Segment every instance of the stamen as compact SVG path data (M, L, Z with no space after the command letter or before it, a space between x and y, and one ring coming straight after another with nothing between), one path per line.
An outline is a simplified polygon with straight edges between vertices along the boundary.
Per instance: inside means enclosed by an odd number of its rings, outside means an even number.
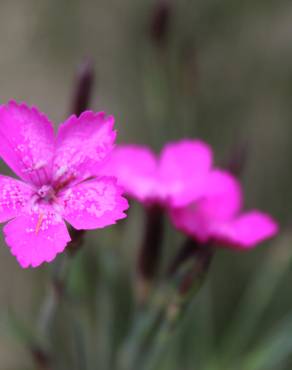
M43 218L44 218L44 214L42 213L40 213L39 216L38 221L36 227L35 234L37 235L39 231L42 224Z
M68 185L77 178L74 176L76 175L70 174L67 179L62 180L64 181L57 182L55 186L55 190L58 191L62 189Z

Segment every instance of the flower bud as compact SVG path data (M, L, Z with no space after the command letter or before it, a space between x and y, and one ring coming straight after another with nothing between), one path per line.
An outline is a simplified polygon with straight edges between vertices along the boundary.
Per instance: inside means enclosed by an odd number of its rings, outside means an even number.
M165 42L168 35L169 29L170 19L172 8L171 10L170 1L166 0L159 0L155 5L153 12L151 16L150 29L150 36L152 41L158 46L162 46Z
M70 112L78 116L87 109L90 103L94 81L94 73L92 60L88 59L81 64L77 73L76 82L73 91L72 99L72 103Z

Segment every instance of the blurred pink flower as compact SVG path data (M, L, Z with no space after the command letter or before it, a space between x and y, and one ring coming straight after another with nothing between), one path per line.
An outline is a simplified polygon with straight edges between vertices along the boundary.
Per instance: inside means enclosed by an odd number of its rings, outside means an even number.
M157 203L164 206L182 206L188 204L199 197L204 189L205 179L212 165L212 152L210 147L202 141L196 140L184 140L173 143L166 144L159 157L146 147L131 145L118 146L112 152L102 171L103 173L113 175L117 177L119 182L127 194L145 204L150 204Z
M132 145L118 146L111 154L103 169L104 173L116 176L128 195L147 205L152 204L160 204L167 210L173 223L177 228L203 244L214 239L228 245L245 248L253 246L265 239L274 236L277 231L277 224L271 217L258 211L252 211L240 214L242 203L242 195L239 182L229 173L212 168L212 150L207 144L198 140L184 140L174 143L167 144L158 157L149 148Z
M210 172L206 180L204 193L200 199L184 207L170 209L169 211L172 222L177 228L198 241L204 243L211 241L219 242L220 245L243 249L253 247L264 240L273 236L277 233L278 229L277 223L268 215L257 210L250 211L241 213L242 201L242 194L239 182L227 172L215 169Z
M101 228L114 223L126 216L123 211L128 208L127 202L121 195L121 190L114 177L98 176L101 164L112 149L116 134L113 130L114 120L111 116L107 117L102 113L85 112L78 118L74 115L68 118L60 127L56 136L51 122L35 108L30 108L23 104L11 103L0 106L0 155L10 168L19 176L22 181L5 176L0 176L0 222L9 221L4 228L6 242L22 267L35 267L44 262L51 262L57 254L63 251L70 239L64 220L77 229L90 229Z

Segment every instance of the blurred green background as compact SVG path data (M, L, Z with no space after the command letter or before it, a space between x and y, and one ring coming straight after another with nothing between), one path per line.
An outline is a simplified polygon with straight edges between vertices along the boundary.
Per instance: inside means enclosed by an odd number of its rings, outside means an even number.
M292 165L292 5L291 1L247 0L179 0L165 3L169 10L164 30L154 29L153 19L159 10L159 1L109 0L51 0L47 1L25 0L3 0L0 5L0 103L13 99L35 105L44 111L56 124L68 116L77 67L87 56L94 60L96 79L91 106L93 110L103 110L115 116L119 142L135 142L152 146L157 151L166 141L189 137L200 137L214 146L216 162L221 165L227 163L237 147L247 146L247 160L242 177L247 207L259 208L272 214L281 222L281 234L276 239L246 253L238 253L227 250L219 250L212 264L207 281L185 318L185 322L173 343L174 349L165 358L164 369L215 369L218 364L224 369L292 369L292 335L292 315L291 278L292 236L289 229L292 218L292 178L290 169ZM124 313L119 312L121 321L128 320L131 310L131 295L128 290L136 254L143 230L143 213L136 204L124 224L105 231L90 232L78 268L84 271L93 254L105 270L116 269L125 274ZM0 308L5 311L8 307L26 322L33 323L46 288L47 266L34 270L21 270L5 245L1 236L0 261ZM24 347L3 324L0 328L0 369L31 369L31 359ZM180 237L169 226L164 245L165 249L175 250ZM87 293L85 288L87 280L91 283L96 274L93 264L78 292L81 302ZM99 291L96 299L105 301L104 294ZM105 307L100 314L111 315ZM116 256L122 259L117 268ZM109 299L108 306L117 304ZM120 310L115 306L113 314Z

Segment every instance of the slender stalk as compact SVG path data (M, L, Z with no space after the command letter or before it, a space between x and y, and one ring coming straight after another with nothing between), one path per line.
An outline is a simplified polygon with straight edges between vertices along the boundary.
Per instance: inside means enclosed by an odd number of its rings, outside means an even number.
M162 315L163 309L163 303L162 301L157 304L151 304L151 310L143 311L138 313L131 331L126 339L124 344L121 349L118 358L119 370L135 370L141 367L141 360L144 356L151 342L153 335L159 326Z
M54 318L56 313L57 308L64 296L65 288L65 283L64 281L66 273L67 267L66 255L60 257L54 263L48 288L47 293L41 306L38 321L38 332L44 339L49 345L45 348L37 344L31 350L32 357L38 369L50 369L51 360L52 360L49 347L50 343L50 335Z
M168 273L169 277L174 279L177 291L178 294L183 297L190 292L194 288L194 284L200 284L202 283L209 268L210 263L213 257L214 251L213 247L209 244L202 245L198 243L192 239L188 238L183 244L181 248L171 264Z
M158 365L163 355L167 350L173 334L181 321L180 319L183 315L202 285L204 281L210 265L214 252L212 246L208 245L200 245L193 240L187 239L172 263L169 269L168 276L171 288L169 294L169 298L164 311L163 319L148 353L145 359L143 370L154 370Z
M136 291L138 303L144 304L148 299L152 284L156 277L158 272L161 254L163 234L164 224L163 210L160 205L154 204L145 208L145 230L142 244L138 252L137 263L137 268Z
M63 298L65 289L64 282L67 266L66 255L59 257L54 263L52 267L52 271L48 288L47 294L41 307L39 318L39 330L40 334L46 337L50 331L53 318L58 304Z
M276 248L272 249L266 257L261 266L257 268L255 275L251 277L249 286L243 294L233 317L231 317L230 324L223 338L218 355L215 360L210 359L210 369L214 362L220 365L220 369L225 369L230 363L235 362L242 352L248 348L248 345L251 341L264 314L271 303L274 297L281 280L291 265L292 255L289 249L290 245L284 237ZM228 348L227 352L222 350L222 348Z
M178 254L174 259L170 267L165 281L151 298L148 306L138 314L132 332L131 332L121 353L120 361L122 370L134 370L138 368L145 370L151 370L157 367L162 356L168 348L168 346L173 334L181 321L180 319L186 310L205 279L213 254L213 249L210 245L201 246L192 240L188 239L183 245Z

